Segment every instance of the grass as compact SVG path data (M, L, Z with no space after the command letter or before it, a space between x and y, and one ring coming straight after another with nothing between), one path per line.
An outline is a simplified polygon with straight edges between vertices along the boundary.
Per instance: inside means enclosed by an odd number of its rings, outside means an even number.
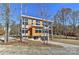
M62 47L62 46L51 44L43 44L42 42L38 41L27 40L22 42L21 42L18 40L13 40L15 41L10 41L7 43L0 42L0 45L10 45L17 46L21 46L34 47L40 47L38 48L45 47L52 47L57 48Z
M74 37L70 37L66 39L62 36L57 36L59 37L54 37L52 41L64 43L76 45L79 45L79 40L75 40ZM62 39L62 37L63 37L63 38Z
M33 41L29 40L27 42L23 41L25 42L21 42L18 40L14 41L11 41L5 44L4 43L0 43L0 54L3 55L3 54L6 55L45 55L52 54L52 51L58 49L63 49L63 47L58 45L54 45L50 44L46 45L41 43L42 42L37 41Z
M27 43L21 42L23 43L19 42L14 43L16 42L11 43L13 42L9 43L11 42L7 43L7 45L5 44L2 45L1 43L0 48L0 54L3 55L46 55L55 53L56 49L59 50L63 49L63 47L58 45L52 45L48 44L50 45L45 45L40 42L36 41L30 41ZM41 45L40 46L40 44L41 44Z
M71 36L67 36L68 37L66 38L67 37L63 35L53 35L54 38L57 39L76 39L76 37Z
M55 35L54 34L53 39L52 41L64 43L76 45L79 45L79 40L76 40L76 37L67 36L67 38L66 40L66 36L62 35Z

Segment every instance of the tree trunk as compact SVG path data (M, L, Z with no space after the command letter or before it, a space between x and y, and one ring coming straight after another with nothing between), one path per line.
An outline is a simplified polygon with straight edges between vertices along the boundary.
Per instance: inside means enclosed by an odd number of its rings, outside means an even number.
M5 42L7 43L8 42L9 32L9 4L6 4L6 19L5 30Z
M21 5L20 16L20 42L22 42L22 36L21 29L22 23L21 25L22 20L21 22L22 18L22 3Z

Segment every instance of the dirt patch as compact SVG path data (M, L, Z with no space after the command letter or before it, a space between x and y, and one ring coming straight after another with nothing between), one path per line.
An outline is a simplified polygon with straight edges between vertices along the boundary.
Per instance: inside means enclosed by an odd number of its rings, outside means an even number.
M23 46L36 47L63 47L61 46L56 45L52 44L43 44L43 43L39 41L35 41L29 40L20 42L22 41L19 40L13 40L15 41L10 41L6 43L0 42L0 45L18 45Z

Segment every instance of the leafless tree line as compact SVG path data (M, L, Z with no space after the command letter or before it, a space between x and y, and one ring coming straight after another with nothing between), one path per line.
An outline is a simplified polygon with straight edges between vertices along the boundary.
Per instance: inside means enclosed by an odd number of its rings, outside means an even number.
M70 8L63 8L59 10L58 11L54 16L53 21L54 19L54 29L53 27L54 31L53 29L54 34L59 35L65 35L67 39L67 36L74 36L78 37L79 35L79 11L77 10L73 10Z

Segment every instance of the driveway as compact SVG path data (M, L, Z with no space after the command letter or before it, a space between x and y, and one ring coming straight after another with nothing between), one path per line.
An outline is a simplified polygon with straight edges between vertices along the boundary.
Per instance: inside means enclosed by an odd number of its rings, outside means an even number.
M66 55L79 55L79 45L72 45L72 44L60 43L60 42L53 42L53 41L49 41L48 43L55 44L55 45L59 45L65 47L63 49L61 48L61 50L59 50L59 51L58 50L56 52L58 51L58 53L55 54L63 54L64 55L66 54ZM64 50L63 49L64 49ZM60 52L60 53L59 53Z
M5 40L5 36L0 36L0 40ZM11 37L9 37L9 40L13 40L17 38Z

